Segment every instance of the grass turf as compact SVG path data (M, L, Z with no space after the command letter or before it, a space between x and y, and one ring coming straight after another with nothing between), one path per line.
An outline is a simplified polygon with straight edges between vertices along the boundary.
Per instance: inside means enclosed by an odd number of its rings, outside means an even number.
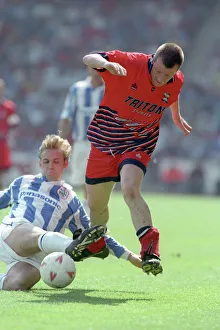
M118 260L111 256L105 260L91 259L76 264L77 268L77 276L73 283L65 289L58 290L49 288L41 281L29 292L0 292L0 328L21 330L62 329L105 330L115 329L123 330L152 328L165 330L206 329L220 329L220 273L219 250L220 244L219 199L215 198L177 196L145 195L151 209L155 225L160 229L161 237L161 251L164 270L164 274L156 277L148 276L125 260ZM123 244L135 252L139 253L139 245L130 218L129 212L120 195L114 193L110 204L111 216L109 227L112 235ZM0 271L4 271L4 265L0 262ZM0 214L1 219L6 212L2 210Z

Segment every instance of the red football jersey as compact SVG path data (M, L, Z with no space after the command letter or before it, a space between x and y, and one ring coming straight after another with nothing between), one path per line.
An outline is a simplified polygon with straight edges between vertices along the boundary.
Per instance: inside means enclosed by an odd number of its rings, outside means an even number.
M155 146L159 133L159 122L165 109L175 102L177 99L184 81L184 77L181 71L178 71L170 81L165 85L161 87L152 86L150 73L152 66L153 54L148 55L141 53L132 53L115 50L100 54L111 62L116 62L122 65L127 71L127 76L119 76L113 75L105 69L98 70L105 82L105 92L99 108L94 117L88 129L88 138L96 147L104 152L121 153L138 149L149 152L149 148Z
M10 127L9 124L9 117L14 114L15 114L16 110L15 104L11 101L6 99L4 99L4 101L0 103L0 139L3 140L7 139L8 132Z

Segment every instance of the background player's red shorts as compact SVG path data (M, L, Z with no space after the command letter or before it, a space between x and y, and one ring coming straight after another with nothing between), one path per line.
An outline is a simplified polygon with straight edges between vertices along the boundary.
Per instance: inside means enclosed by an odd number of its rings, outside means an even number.
M11 154L10 149L7 144L8 143L3 140L2 142L0 139L0 170L4 170L10 168L11 166Z
M88 161L86 173L86 183L91 184L97 184L97 183L113 181L116 182L120 181L120 171L124 164L133 164L141 168L145 174L147 166L150 160L150 156L146 152L140 151L134 151L116 155L109 155L103 152L91 145L91 149Z

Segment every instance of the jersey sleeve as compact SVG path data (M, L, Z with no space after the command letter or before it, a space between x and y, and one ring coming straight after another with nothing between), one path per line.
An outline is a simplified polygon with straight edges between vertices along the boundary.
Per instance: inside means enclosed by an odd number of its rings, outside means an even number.
M107 60L111 62L116 62L122 65L123 65L123 62L126 61L127 57L128 57L128 53L126 52L125 52L118 50L112 50L114 51L110 51L103 53L98 53Z
M82 204L77 196L75 195L69 204L73 214L72 220L69 223L69 227L68 225L69 230L73 233L80 228L83 229L89 228L90 224L90 220Z
M23 176L16 178L11 184L10 184L8 188L3 191L0 191L0 209L6 208L11 205L9 204L17 203L20 190L20 186Z
M176 74L177 83L177 87L179 90L179 95L180 93L180 92L183 86L184 82L184 74L180 71L179 70Z
M2 209L6 208L10 205L11 201L11 191L10 186L9 188L4 190L5 191L0 191L0 209Z
M146 55L141 53L128 52L124 52L119 50L115 50L111 51L98 53L99 54L104 58L110 62L115 62L119 64L127 70L127 75L128 75L133 72L135 72L138 68L140 66L143 64L143 61L146 61ZM101 69L96 69L102 77L105 82L106 83L110 83L116 81L116 80L120 81L124 78L116 75L112 75L109 71L104 68L99 68Z
M128 53L127 52L123 52L118 50L112 50L114 51L102 52L97 53L100 55L108 61L110 62L114 62L118 63L123 66L125 63L127 56ZM110 73L104 68L99 68L97 69L96 69L100 74L105 72L106 73Z
M106 244L109 250L112 255L118 258L122 258L127 260L130 252L125 246L123 246L112 237L107 235L106 236Z
M76 106L76 90L75 86L72 86L69 90L68 94L66 96L64 103L63 108L60 115L60 119L65 119L72 118L74 115L75 110Z

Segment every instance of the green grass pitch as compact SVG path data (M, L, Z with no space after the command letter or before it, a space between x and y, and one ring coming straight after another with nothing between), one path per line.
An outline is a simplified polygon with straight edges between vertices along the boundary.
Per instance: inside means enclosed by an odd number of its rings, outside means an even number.
M159 228L161 236L160 248L164 271L163 275L155 277L147 275L124 260L118 260L111 256L105 260L91 259L76 264L77 268L77 276L71 285L65 289L56 290L48 287L41 281L29 292L0 292L0 329L33 330L67 330L71 329L88 330L128 330L132 329L191 330L203 329L207 330L220 329L220 207L219 198L151 195L146 194L145 198L150 206L155 226ZM113 193L110 205L111 218L109 224L109 229L114 237L133 251L139 254L139 244L135 234L128 210L122 198L118 193ZM4 265L0 262L0 271L4 272ZM1 219L6 212L2 210L0 214Z

